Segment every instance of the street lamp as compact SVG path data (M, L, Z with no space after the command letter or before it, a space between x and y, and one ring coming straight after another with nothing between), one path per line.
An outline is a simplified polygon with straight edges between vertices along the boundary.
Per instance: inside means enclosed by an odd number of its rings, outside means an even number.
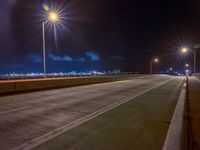
M194 52L193 53L194 61L194 67L193 65L194 69L193 67L193 73L197 72L196 71L196 51L194 50L190 50L187 48L182 48L181 51L184 55L185 54L189 52L190 51Z
M57 22L59 18L59 17L57 13L52 11L52 12L49 13L49 20L53 22Z
M183 53L187 53L188 51L188 49L186 48L182 48L181 51Z
M159 61L158 58L153 59L150 63L150 74L153 74L153 63L157 63Z
M189 64L186 64L185 67L189 67Z
M191 72L191 68L189 64L185 64L185 65L186 70L190 70L188 71Z
M188 76L190 72L189 69L186 69L185 72L187 76Z
M59 21L59 14L57 12L53 11L51 11L49 12L47 8L49 7L47 5L45 10L48 11L47 18L47 20L42 22L42 26L43 38L43 65L44 77L46 77L46 47L45 32L45 27L46 23L51 22L51 23L55 23Z

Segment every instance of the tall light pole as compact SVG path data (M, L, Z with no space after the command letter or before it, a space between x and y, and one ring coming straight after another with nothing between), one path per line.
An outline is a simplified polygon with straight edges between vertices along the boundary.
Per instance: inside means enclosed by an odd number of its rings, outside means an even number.
M183 54L188 53L190 51L194 52L193 53L193 64L194 62L193 69L193 73L196 73L196 50L190 50L187 48L182 48L181 51Z
M150 63L150 74L153 74L153 63L157 63L158 61L158 59L157 58L153 59Z
M194 60L194 73L196 73L196 52L197 51L193 50Z
M59 16L58 13L57 13L53 11L49 12L48 11L48 15L47 20L42 22L42 26L43 40L43 69L44 77L46 77L47 70L46 63L46 44L45 31L45 27L46 23L50 22L55 23L59 20Z
M42 26L43 36L43 69L44 77L46 77L46 47L45 34L45 22L42 22Z

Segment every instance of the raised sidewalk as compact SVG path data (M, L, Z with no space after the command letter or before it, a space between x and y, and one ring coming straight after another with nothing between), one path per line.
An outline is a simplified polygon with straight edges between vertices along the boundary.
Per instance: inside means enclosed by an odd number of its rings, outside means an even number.
M200 148L200 80L195 77L189 77L188 86L188 121L188 149L195 150L199 150Z

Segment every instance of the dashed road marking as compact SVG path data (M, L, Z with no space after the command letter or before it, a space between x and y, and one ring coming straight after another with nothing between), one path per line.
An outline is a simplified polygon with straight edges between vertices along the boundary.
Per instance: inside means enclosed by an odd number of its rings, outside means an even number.
M22 106L24 107L16 108L14 109L1 112L0 111L0 115L1 115L13 112L22 110L27 109L32 107L30 106Z

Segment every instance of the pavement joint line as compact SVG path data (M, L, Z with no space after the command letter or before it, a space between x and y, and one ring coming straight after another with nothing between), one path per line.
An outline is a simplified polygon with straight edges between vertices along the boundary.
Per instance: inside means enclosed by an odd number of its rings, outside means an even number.
M22 110L27 109L33 107L31 106L25 106L17 108L14 109L1 112L0 111L0 115L1 115L13 112Z
M119 106L129 101L150 91L175 79L175 77L172 78L167 80L148 89L141 92L136 95L118 103L116 103L102 109L98 110L95 112L83 117L65 125L58 128L43 135L29 141L19 146L13 148L10 150L30 150L52 139L64 133L65 132L70 130L96 117L101 115L102 114Z
M182 87L181 91L179 95L178 101L176 106L175 111L172 118L167 134L164 144L163 149L161 150L181 150L181 145L182 127L184 119L184 115L186 99L186 84L184 83Z

